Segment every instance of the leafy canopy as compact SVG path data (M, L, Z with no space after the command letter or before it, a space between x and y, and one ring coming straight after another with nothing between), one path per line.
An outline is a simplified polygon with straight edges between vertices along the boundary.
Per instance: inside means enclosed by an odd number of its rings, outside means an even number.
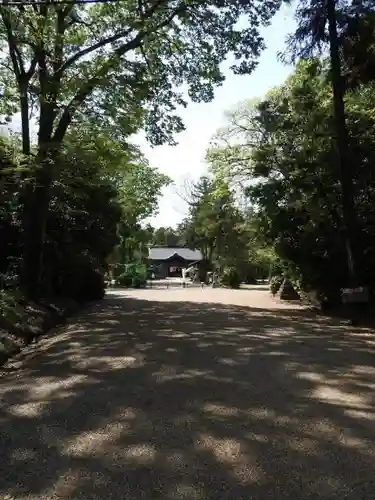
M339 169L332 139L334 132L331 93L325 61L314 59L298 63L295 73L281 86L273 90L262 100L249 106L247 115L242 105L238 113L234 112L235 121L238 126L236 135L231 128L232 139L230 144L222 143L208 153L213 162L213 169L231 178L241 175L248 179L247 193L258 217L258 239L267 241L275 250L285 270L307 289L312 288L326 295L339 294L340 287L345 286L347 269L342 230L342 206L340 201L341 187L339 181ZM361 255L360 272L364 283L372 283L374 279L373 268L374 256L372 240L374 233L374 208L375 182L372 165L375 161L373 144L375 117L373 110L374 84L368 84L347 95L346 102L349 142L348 147L355 159L354 194L359 236L356 241L356 251ZM244 151L248 157L242 164Z
M89 4L77 3L61 4L57 2L15 7L0 6L0 47L3 54L1 58L0 83L4 96L3 113L9 117L20 108L19 97L28 96L28 108L39 112L39 127L42 132L57 142L61 141L73 117L82 112L111 125L115 122L130 133L143 126L151 143L158 144L170 140L175 132L181 130L183 126L176 112L177 106L187 104L180 91L184 83L189 97L196 102L212 100L214 87L221 84L225 78L219 66L230 53L234 56L233 70L237 73L251 73L264 44L258 28L267 24L281 4L281 0L157 0L127 0Z

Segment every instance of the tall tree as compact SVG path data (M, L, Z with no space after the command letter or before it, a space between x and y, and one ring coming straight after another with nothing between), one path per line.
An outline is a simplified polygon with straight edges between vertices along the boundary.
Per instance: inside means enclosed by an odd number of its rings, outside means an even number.
M99 171L102 179L116 187L116 199L121 207L121 217L117 229L119 243L110 256L111 261L117 260L126 261L132 260L135 251L142 247L146 248L147 243L151 241L152 235L152 228L143 228L142 224L145 219L157 213L158 204L162 188L170 183L170 179L155 168L151 167L138 148L131 144L124 138L113 136L112 129L97 131L96 125L89 122L84 126L67 134L64 142L63 149L84 159L91 168Z
M180 236L177 231L170 227L158 227L154 232L152 240L152 244L158 246L180 246L181 242L180 240Z
M357 231L356 211L354 203L353 169L354 159L348 146L348 133L346 121L344 98L345 92L345 81L343 73L343 53L345 32L351 19L360 17L375 7L374 1L340 0L301 0L298 5L296 15L298 26L297 30L289 39L289 51L294 60L298 57L308 57L328 46L330 65L330 78L332 86L333 106L333 112L335 119L335 130L334 139L336 143L336 151L340 168L339 173L341 188L343 234L347 253L349 284L353 286L358 285L358 277L356 267L360 256L355 255L355 241L358 236Z
M175 111L177 105L187 105L178 89L186 80L189 96L196 101L209 101L213 96L213 88L225 80L219 65L231 52L236 58L235 71L243 74L251 71L264 44L258 30L260 25L267 24L280 5L281 0L243 2L239 0L210 0L203 3L197 0L124 1L88 4L80 2L39 2L16 6L3 4L0 8L0 35L2 55L0 76L7 100L4 107L7 115L17 111L21 112L23 152L28 155L31 150L30 115L35 110L38 124L37 157L38 167L24 197L24 269L25 285L29 293L36 293L40 276L45 227L50 197L50 189L55 174L51 157L55 156L72 121L81 113L89 113L97 119L126 129L130 134L142 125L152 143L158 144L172 139L174 133L184 128ZM241 23L241 29L237 21L244 16L248 17L248 24Z
M227 184L215 181L215 179L203 176L192 187L189 202L189 215L179 229L191 248L199 248L205 260L220 267L233 266L241 259L244 246L241 239L243 231L243 218L235 205L233 196Z
M248 194L257 214L256 239L264 240L274 247L285 269L306 290L314 290L331 300L337 300L340 296L339 291L347 282L346 248L340 243L343 239L341 189L338 179L339 167L334 146L331 139L335 126L332 110L331 88L328 79L330 65L318 59L299 62L294 74L280 87L272 91L260 102L250 107L246 118L243 106L235 119L239 125L236 145L235 137L229 146L222 146L216 151L211 151L212 157L218 160L215 168L220 169L228 159L243 147L249 154L247 163L241 166L236 160L225 165L224 172L231 177L238 173L249 178ZM374 84L360 87L346 96L348 136L348 146L356 157L356 167L353 177L353 186L357 216L356 253L362 255L357 271L362 283L374 286L375 278L372 268L375 257L373 252L375 187L374 168L374 146L375 116L373 110Z

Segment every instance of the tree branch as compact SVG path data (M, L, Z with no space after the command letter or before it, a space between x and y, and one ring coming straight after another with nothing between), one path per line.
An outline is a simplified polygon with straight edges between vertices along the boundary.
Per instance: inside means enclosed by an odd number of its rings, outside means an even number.
M65 28L65 19L69 12L65 9L56 9L56 14L57 18L56 23L56 33L54 45L54 59L53 64L54 74L55 78L59 78L58 77L57 73L59 68L62 64L63 54L63 48Z
M96 75L89 79L85 86L81 88L67 106L66 106L54 133L52 140L53 142L58 143L62 140L71 121L75 112L78 108L92 92L106 77L111 69L117 66L120 58L125 54L130 51L140 47L144 38L148 33L145 31L140 31L132 40L115 49L112 55L109 59L99 70ZM174 17L188 8L187 4L181 3L168 17L157 26L155 28L156 31L170 24ZM160 0L152 7L154 8L165 0Z
M0 8L0 11L4 26L7 34L7 38L9 50L9 54L13 65L13 69L18 83L19 83L22 77L23 72L23 63L19 56L20 56L15 38L13 34L11 21L8 16L8 14L4 8Z
M86 55L87 55L104 46L114 42L125 36L131 32L131 30L127 30L116 34L109 37L98 42L91 46L81 50L66 60L57 70L55 74L56 78L61 78L64 72L70 67L77 61Z
M76 94L69 104L65 107L64 111L56 128L53 138L53 142L60 142L63 138L74 114L78 108L92 92L106 77L111 68L115 67L118 63L118 58L127 52L138 47L142 40L144 34L138 34L133 40L115 50L113 55L100 69L97 74L90 79Z
M66 60L64 64L59 68L57 72L59 77L61 77L65 70L72 66L76 62L83 57L105 46L115 42L128 35L132 32L134 28L132 27L127 30L117 33L99 41L91 46L81 50ZM143 22L152 17L152 16L163 3L167 4L168 2L165 0L157 0L151 8L147 11L142 14ZM139 32L145 35L148 33L144 30ZM176 15L178 9L177 8L172 18ZM170 21L168 19L167 25Z
M26 76L29 81L35 73L36 65L38 60L36 56L35 55L31 62L28 71L26 72Z

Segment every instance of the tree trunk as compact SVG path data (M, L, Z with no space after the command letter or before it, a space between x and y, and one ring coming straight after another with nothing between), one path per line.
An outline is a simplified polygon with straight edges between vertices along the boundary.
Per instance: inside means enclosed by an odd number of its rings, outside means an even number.
M21 278L21 285L25 292L28 296L36 299L40 296L41 290L42 264L43 262L43 250L45 239L46 222L47 220L50 197L50 190L52 179L51 165L45 165L45 160L40 159L40 168L35 176L35 188L27 197L24 204L23 225L23 256Z
M19 86L20 98L21 123L22 135L22 151L24 155L30 155L31 150L30 139L29 109L28 96L27 91L28 87L28 83L26 80L26 85L21 82Z
M30 242L31 240L28 236L32 219L31 215L33 211L34 185L30 181L26 181L26 178L31 176L31 172L25 172L22 176L24 182L24 186L20 195L20 202L23 206L22 225L22 231L19 236L20 238L19 242L22 258L20 273L21 286L26 294L29 295L30 287L28 286L29 278L26 273L28 269L33 269L33 266L29 266L29 260L26 254L26 249L33 246ZM29 121L28 93L27 95L28 82L19 81L20 108L21 116L22 144L22 153L27 156L30 156L31 152L30 130ZM25 218L30 218L30 221Z
M356 237L356 217L354 201L354 193L352 173L351 172L352 166L348 144L348 136L346 124L344 98L345 90L344 81L342 76L337 27L335 0L326 0L327 16L328 20L329 32L330 59L331 65L334 114L336 129L336 144L340 170L340 179L342 195L343 223L347 256L350 286L355 287L358 283L357 269L356 267L357 261L354 248Z
M36 158L35 184L27 189L24 202L22 222L23 234L23 247L22 252L23 256L21 274L21 285L25 293L30 297L36 299L40 296L42 289L43 253L44 248L46 227L50 198L50 192L54 174L53 164L56 159L58 150L51 142L54 114L50 102L45 106L41 105L38 145L38 154Z
M54 174L53 169L53 161L55 161L56 154L45 150L41 150L36 158L36 167L34 188L29 192L24 206L23 223L24 236L23 263L23 272L24 276L23 283L28 296L36 299L40 296L42 289L42 284L43 262L46 226L48 216L50 197L50 192Z

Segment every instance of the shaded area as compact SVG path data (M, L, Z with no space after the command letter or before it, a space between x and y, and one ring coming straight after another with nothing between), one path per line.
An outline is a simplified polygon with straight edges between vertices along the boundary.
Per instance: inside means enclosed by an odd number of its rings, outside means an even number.
M375 337L373 331L362 329L351 331L345 326L300 310L254 308L222 304L163 300L168 296L149 290L144 298L111 294L98 309L66 328L61 335L43 342L34 357L29 357L20 369L0 379L1 412L0 465L0 499L8 494L16 499L59 498L82 499L201 499L212 500L294 498L302 499L375 498Z

